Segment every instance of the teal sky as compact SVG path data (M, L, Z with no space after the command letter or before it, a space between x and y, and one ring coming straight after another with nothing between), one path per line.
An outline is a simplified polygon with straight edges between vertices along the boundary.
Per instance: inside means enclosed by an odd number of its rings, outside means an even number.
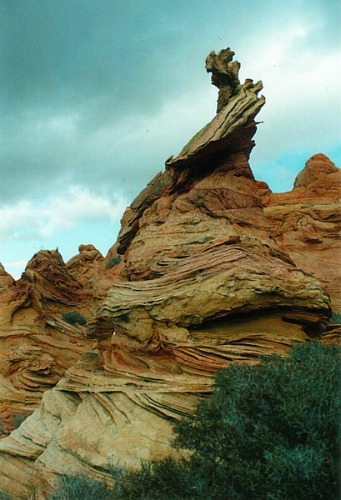
M290 190L295 177L309 157L323 151L340 167L340 2L336 0L242 0L238 2L229 0L125 0L0 0L0 254L0 260L12 275L19 276L27 262L37 250L59 248L66 261L76 254L79 243L92 243L105 254L116 238L123 210L158 171L163 170L166 158L179 152L188 139L215 115L217 93L204 69L204 61L208 52L231 46L241 64L241 79L249 77L263 82L267 102L258 118L264 122L258 128L250 163L257 179L265 180L275 192Z

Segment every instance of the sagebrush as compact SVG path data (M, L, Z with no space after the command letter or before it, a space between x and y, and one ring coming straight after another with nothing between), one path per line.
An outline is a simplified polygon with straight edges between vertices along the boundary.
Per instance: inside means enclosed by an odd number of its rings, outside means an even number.
M64 321L72 325L77 325L75 324L82 325L86 325L86 319L80 313L76 312L68 312L70 313L65 313L62 318L63 320Z

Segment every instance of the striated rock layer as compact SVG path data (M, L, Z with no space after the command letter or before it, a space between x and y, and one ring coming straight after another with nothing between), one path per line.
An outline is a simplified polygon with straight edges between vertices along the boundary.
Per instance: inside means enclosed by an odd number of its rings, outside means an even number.
M64 315L71 312L83 315L85 319L89 319L95 310L95 295L89 286L86 287L71 274L58 251L41 251L31 259L21 279L16 282L4 271L0 270L0 433L5 434L13 427L15 416L23 417L39 407L42 396L46 389L53 387L63 375L66 369L73 365L86 351L91 351L93 340L86 338L84 326L77 324L71 325L64 320Z
M341 225L341 171L324 154L316 154L307 161L304 169L300 172L295 181L293 190L286 193L272 193L265 183L259 183L260 190L265 208L264 212L269 222L272 235L283 249L288 253L298 267L310 273L323 283L331 296L334 311L341 312L341 295L340 291L341 275L341 247L340 243Z
M239 63L233 60L233 51L227 49L217 54L211 52L206 61L206 67L219 91L217 114L185 147L177 157L167 160L165 171L157 175L125 212L118 240L105 259L91 246L82 247L80 254L64 266L58 253L40 254L39 259L47 257L52 266L31 262L23 279L15 284L3 271L3 302L8 324L12 321L17 339L26 334L24 346L15 341L3 359L3 382L0 386L0 400L18 398L23 406L23 390L29 394L38 377L47 377L45 387L58 383L44 394L40 407L9 436L0 442L0 490L25 499L37 488L40 499L54 486L59 474L78 472L110 481L109 464L138 467L141 460L159 460L176 453L171 447L172 421L193 411L200 399L211 392L213 374L231 363L255 363L260 355L275 353L284 355L291 345L317 336L329 342L335 342L336 330L326 326L331 310L330 298L320 281L295 265L295 255L289 256L282 241L275 239L275 217L270 213L272 195L264 184L255 181L248 162L256 129L255 118L266 100L258 94L263 85L248 80L242 85L238 78ZM70 311L82 313L87 321L87 326L67 325L60 314ZM27 396L32 408L37 408L39 396ZM66 359L58 352L58 342L63 346ZM308 174L299 182L307 182Z

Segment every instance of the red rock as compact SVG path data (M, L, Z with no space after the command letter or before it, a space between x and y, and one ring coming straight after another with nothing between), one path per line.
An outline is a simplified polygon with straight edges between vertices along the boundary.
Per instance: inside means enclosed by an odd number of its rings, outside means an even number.
M2 270L0 277L1 288L0 301L0 418L12 423L12 416L19 414L27 414L38 408L44 391L54 386L68 368L76 362L86 350L90 350L93 342L86 338L84 327L69 324L63 320L63 314L72 311L77 311L89 317L88 309L93 301L87 290L68 271L58 251L41 251L34 256L28 264L22 278L16 282Z
M298 267L311 274L321 281L331 295L333 308L336 311L341 311L341 296L340 292L341 272L341 247L340 243L341 217L340 205L341 191L341 171L324 154L317 154L308 160L304 168L298 175L295 181L293 190L286 193L272 193L264 188L262 184L258 183L259 189L265 208L265 214L270 224L272 235L283 249L287 252Z
M12 290L15 285L15 281L13 277L8 273L5 270L1 263L0 265L0 294L2 294Z

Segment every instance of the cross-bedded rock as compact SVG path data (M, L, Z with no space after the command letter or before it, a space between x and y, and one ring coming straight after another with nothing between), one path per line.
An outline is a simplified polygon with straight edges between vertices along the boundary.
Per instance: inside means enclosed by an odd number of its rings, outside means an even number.
M341 170L323 154L316 154L306 162L304 169L299 173L295 181L293 190L286 193L272 193L264 182L259 184L264 206L264 212L269 222L271 229L271 233L278 243L290 256L298 267L313 275L324 285L331 296L334 311L341 311L341 293L340 289L341 277L341 251L340 246L341 224Z

